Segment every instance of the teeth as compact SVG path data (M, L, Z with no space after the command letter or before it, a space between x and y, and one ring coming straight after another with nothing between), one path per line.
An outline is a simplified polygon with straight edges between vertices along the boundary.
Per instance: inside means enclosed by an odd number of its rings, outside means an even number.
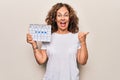
M61 24L65 24L65 22L61 22Z
M60 22L61 26L64 27L65 27L66 23L67 22Z

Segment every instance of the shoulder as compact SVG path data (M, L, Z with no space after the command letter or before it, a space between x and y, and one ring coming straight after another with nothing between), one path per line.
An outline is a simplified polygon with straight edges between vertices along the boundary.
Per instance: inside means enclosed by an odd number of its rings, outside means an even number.
M78 33L71 33L71 35L77 37L78 35Z
M78 41L78 33L71 33L71 39L73 39L77 41Z

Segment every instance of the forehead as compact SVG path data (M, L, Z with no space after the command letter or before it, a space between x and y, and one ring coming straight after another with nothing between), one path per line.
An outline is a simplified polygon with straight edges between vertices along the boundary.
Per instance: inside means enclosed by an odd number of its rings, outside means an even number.
M64 6L62 7L59 9L58 9L57 13L69 13L68 9Z

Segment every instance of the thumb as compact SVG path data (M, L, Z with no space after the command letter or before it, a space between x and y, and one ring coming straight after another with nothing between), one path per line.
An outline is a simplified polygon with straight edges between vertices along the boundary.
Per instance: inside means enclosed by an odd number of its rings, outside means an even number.
M88 35L89 33L90 32L85 32L85 35Z

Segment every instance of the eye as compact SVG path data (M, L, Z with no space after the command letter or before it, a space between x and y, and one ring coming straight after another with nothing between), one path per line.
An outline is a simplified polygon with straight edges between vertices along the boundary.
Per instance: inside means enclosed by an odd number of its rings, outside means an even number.
M67 14L64 16L68 17L70 15Z
M57 17L61 17L60 13L59 15L58 13Z
M68 17L69 17L69 14L66 14L63 16Z

